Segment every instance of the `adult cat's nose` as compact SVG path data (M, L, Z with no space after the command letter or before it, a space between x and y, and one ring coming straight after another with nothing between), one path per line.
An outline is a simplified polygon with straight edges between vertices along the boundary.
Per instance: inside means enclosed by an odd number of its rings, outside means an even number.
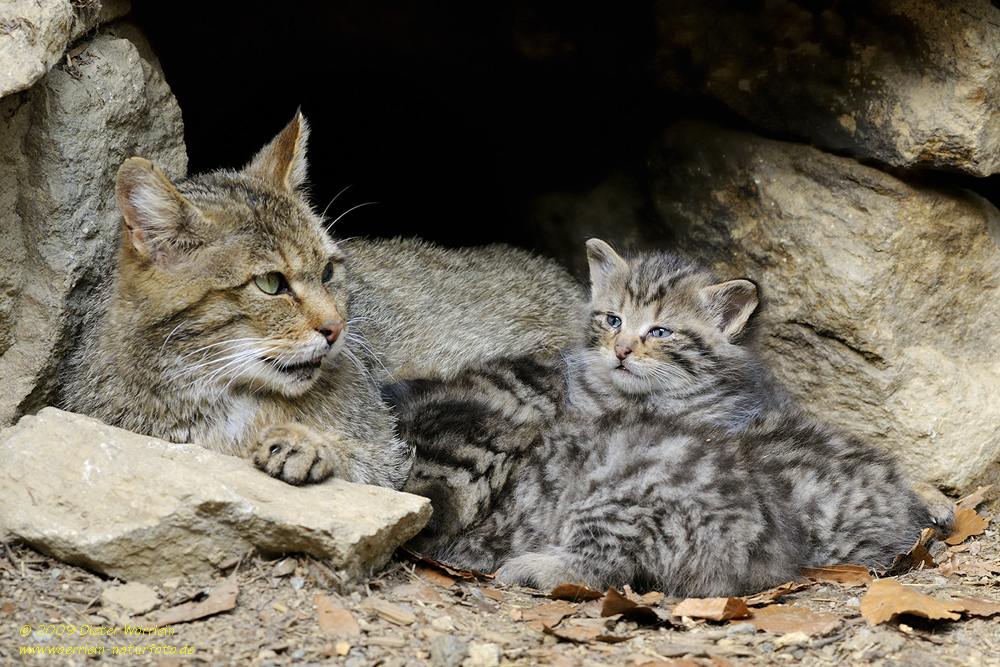
M328 342L331 345L336 341L343 329L344 325L344 321L328 321L321 326L318 330L320 334L324 336Z
M632 353L632 349L628 346L622 343L616 343L614 349L616 356L619 360L623 360Z

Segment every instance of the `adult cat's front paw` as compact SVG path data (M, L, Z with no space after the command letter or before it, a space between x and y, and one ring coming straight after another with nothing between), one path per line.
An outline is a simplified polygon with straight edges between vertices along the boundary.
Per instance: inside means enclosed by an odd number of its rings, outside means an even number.
M262 431L254 457L255 465L272 476L292 484L298 484L321 481L334 474L335 467L330 459L330 449L319 444L317 436L310 428L297 424L285 424L270 427Z

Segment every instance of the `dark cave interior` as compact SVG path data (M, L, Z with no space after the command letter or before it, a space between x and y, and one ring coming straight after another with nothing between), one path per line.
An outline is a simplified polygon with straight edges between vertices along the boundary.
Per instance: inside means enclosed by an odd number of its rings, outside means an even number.
M533 247L527 216L533 197L555 192L585 192L617 169L642 164L649 143L676 118L693 116L740 128L747 124L721 104L705 96L670 93L659 84L651 65L657 47L653 2L572 5L514 0L482 3L341 0L283 4L225 1L208 3L135 1L129 17L148 37L183 111L190 172L242 165L301 109L310 122L310 192L315 207L338 221L333 231L338 237L415 235L454 247L498 241ZM932 173L933 182L974 188L995 202L996 177L985 179Z

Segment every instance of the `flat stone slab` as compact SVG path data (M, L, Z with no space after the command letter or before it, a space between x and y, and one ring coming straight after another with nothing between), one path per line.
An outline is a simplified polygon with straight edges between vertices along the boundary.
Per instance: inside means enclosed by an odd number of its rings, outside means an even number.
M46 407L0 433L0 536L15 537L57 559L128 581L161 582L171 577L211 572L254 549L267 554L309 553L352 576L362 576L386 564L395 549L424 527L431 514L430 502L420 496L333 479L321 484L296 487L267 476L245 460L212 452L192 444L175 444L112 427L91 418Z

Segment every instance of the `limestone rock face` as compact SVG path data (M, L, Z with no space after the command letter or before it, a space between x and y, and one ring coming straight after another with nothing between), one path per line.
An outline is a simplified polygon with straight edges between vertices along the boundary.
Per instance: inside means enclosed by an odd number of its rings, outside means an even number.
M60 362L84 318L90 313L119 242L121 218L114 200L114 180L118 167L128 156L139 155L149 158L173 178L185 174L187 165L180 108L158 69L143 59L133 44L107 29L82 45L71 66L60 64L29 89L0 99L0 238L0 376L5 384L0 400L0 426L10 424L20 415L37 409L52 399Z
M946 487L965 489L1000 453L1000 242L1000 211L972 192L916 187L848 158L833 156L808 147L687 122L670 128L650 165L655 177L652 199L664 223L676 232L679 246L690 255L710 260L725 277L745 276L759 284L764 302L758 320L762 350L781 379L815 415L894 451L915 476Z
M48 72L61 58L68 44L95 27L127 13L130 7L129 0L86 0L82 2L69 0L4 0L0 8L0 98L29 87Z
M322 484L296 487L268 476L243 459L217 454L196 445L174 444L122 430L82 416L47 407L34 416L27 416L0 434L0 536L15 537L63 561L129 581L160 582L171 577L209 572L254 548L266 553L300 552L316 556L356 577L385 564L396 548L420 530L431 516L430 500L409 494L332 479Z
M816 3L796 0L756 3L722 0L694 3L681 0L658 0L659 48L656 66L667 88L689 88L716 98L760 128L797 136L825 149L902 168L925 167L960 171L981 176L1000 172L1000 9L987 0L872 0L864 2Z

